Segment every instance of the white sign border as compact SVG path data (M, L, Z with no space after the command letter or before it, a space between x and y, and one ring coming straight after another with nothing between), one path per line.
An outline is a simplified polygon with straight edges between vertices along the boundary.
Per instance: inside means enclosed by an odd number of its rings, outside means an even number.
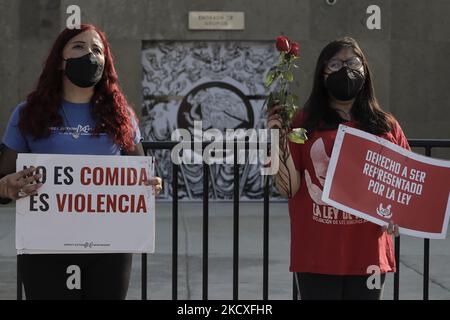
M114 250L103 250L99 249L79 250L76 249L66 250L31 249L22 247L18 247L18 244L23 242L18 238L19 234L17 228L17 217L18 213L16 204L15 221L15 246L17 255L28 254L95 254L104 253L108 254L113 253L134 253L139 254L144 253L148 254L155 253L156 243L156 215L155 196L152 196L151 201L151 206L153 209L152 218L154 230L153 237L150 244L147 248L150 247L150 249L142 248L134 250L129 249L125 250L120 249ZM17 157L16 171L22 170L19 164L21 158L36 157L42 160L59 158L63 160L69 158L74 158L82 156L86 160L92 160L100 158L98 157L109 158L119 158L124 161L130 159L134 160L146 158L150 160L149 174L151 176L155 174L155 157L151 156L138 156L132 155L128 156L122 155L121 156L115 155L96 155L74 154L52 154L44 153L40 154L36 153L19 153ZM17 201L23 201L26 199L21 199Z
M329 198L331 186L331 181L333 180L337 164L339 153L346 133L347 134L354 135L373 142L379 143L382 145L403 155L420 162L448 168L450 168L450 161L435 159L411 152L385 139L354 128L343 125L339 125L325 180L325 183L322 195L322 201L336 208L381 226L388 226L387 222L346 206ZM445 239L446 237L450 215L450 191L449 193L446 209L443 228L440 233L433 233L423 232L401 227L399 227L399 232L403 234L421 238L438 239Z

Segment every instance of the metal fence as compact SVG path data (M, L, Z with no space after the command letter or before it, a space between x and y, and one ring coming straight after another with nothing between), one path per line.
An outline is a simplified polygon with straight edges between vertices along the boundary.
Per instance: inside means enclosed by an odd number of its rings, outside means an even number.
M239 167L237 153L238 143L234 142L234 162L233 166L234 174L233 218L233 281L232 300L239 300L239 189ZM203 163L203 225L202 244L203 248L202 257L202 300L208 300L208 251L209 245L208 241L209 213L209 165ZM269 213L270 189L270 179L266 179L264 184L263 215L263 270L262 274L263 288L261 297L264 301L269 299ZM172 295L172 300L178 300L178 202L178 179L172 179ZM431 156L432 148L450 148L450 140L414 139L408 139L411 148L425 148L425 156ZM429 294L430 239L424 239L423 282L423 299L428 300ZM400 276L400 245L401 237L395 237L395 258L397 262L397 270L394 275L394 300L399 300ZM141 300L147 300L147 254L143 253L141 257ZM144 149L146 154L154 150L170 150L179 142L166 141L164 142L143 142ZM17 299L22 301L22 283L18 263L17 266ZM172 177L178 177L179 165L172 164ZM299 296L296 289L295 280L293 276L293 299L297 300ZM202 142L203 149L210 143Z

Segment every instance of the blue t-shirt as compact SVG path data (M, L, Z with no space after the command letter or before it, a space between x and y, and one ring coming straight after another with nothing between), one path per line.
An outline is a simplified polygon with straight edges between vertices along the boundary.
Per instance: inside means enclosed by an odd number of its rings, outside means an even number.
M121 147L116 144L106 133L102 133L97 136L92 134L96 124L90 113L91 103L72 103L64 101L59 111L63 121L63 127L51 127L51 133L49 137L35 140L32 136L22 134L18 126L20 111L25 105L25 103L19 104L15 109L10 119L5 133L3 139L3 143L8 147L20 153L72 154L107 155L119 155L121 151ZM132 121L135 130L134 141L137 145L141 140L141 133L133 116ZM78 137L76 140L73 136Z

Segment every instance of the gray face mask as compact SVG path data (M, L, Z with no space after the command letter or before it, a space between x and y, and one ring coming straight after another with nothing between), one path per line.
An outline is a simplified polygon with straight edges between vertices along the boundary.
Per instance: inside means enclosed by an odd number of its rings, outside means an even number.
M364 75L360 72L349 68L345 66L339 70L329 75L325 82L325 85L331 95L338 100L343 101L347 101L351 100L356 97L364 85L365 79Z
M99 62L91 52L85 55L78 58L71 58L64 60L66 61L65 74L69 79L72 83L79 87L86 88L94 86L101 78L103 73L104 65Z

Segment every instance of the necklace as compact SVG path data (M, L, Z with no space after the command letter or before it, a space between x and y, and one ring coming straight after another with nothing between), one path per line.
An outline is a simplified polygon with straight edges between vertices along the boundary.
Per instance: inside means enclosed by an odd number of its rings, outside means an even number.
M69 126L70 129L72 129L74 128L70 123L66 114L64 106L62 104L61 108L63 112L64 117L66 122L66 125ZM80 133L77 128L75 131L72 131L71 135L74 139L78 139L80 137Z
M352 120L351 111L351 110L348 112L345 111L337 108L335 110L344 114L345 116L345 120L351 121Z

